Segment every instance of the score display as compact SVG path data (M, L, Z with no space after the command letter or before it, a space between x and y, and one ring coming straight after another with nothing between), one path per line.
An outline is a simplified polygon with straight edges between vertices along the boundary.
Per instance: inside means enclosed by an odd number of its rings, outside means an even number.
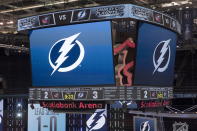
M156 87L72 87L70 88L30 88L29 91L29 100L49 100L49 101L53 100L57 101L72 100L78 101L91 100L97 101L108 100L140 100L159 99L169 99L173 98L173 89L170 87L154 88Z
M47 109L47 108L40 107L40 105L38 104L34 104L34 108L32 110L31 105L32 104L28 104L28 131L60 131L66 131L66 114L64 113L56 113Z

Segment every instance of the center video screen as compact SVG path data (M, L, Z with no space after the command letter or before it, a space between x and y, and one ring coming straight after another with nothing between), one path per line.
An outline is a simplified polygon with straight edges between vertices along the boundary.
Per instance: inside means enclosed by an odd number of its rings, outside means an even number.
M33 86L68 86L91 85L115 85L114 74L112 44L111 27L111 23L108 21L105 22L100 22L80 24L64 26L34 30L30 33L31 53L32 72L32 76Z
M136 42L136 21L130 19L127 19L123 20L116 20L112 21L113 42L114 60L115 74L116 82L116 86L125 86L125 87L134 85L133 84L133 76L135 61L134 63L135 58Z
M46 28L34 30L30 32L31 61L32 67L32 87L55 87L78 86L104 86L131 86L133 79L134 56L135 42L135 31L131 30L135 28L135 22L130 20L126 21L108 21L88 23L79 24L55 27L50 28Z

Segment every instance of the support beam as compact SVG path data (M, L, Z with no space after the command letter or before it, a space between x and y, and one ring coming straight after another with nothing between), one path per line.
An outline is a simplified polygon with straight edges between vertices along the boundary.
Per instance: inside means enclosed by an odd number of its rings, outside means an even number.
M57 1L53 3L39 4L31 6L21 7L18 8L14 10L13 9L9 9L0 11L0 13L6 13L18 11L21 11L24 10L22 11L32 9L39 8L47 6L56 5L61 4L75 2L79 0L70 0L64 1L66 0L60 0L62 1Z

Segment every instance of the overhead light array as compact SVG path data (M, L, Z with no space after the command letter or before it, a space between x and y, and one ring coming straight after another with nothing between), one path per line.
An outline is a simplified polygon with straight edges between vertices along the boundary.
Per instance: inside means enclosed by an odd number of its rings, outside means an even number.
M13 21L9 21L5 23L8 24L10 24L8 25L15 23Z
M4 48L8 49L21 51L28 52L29 52L29 48L27 48L23 46L22 47L18 46L10 45L4 44L0 44L0 48Z
M192 4L192 2L188 0L184 0L186 1L179 1L167 3L161 4L162 7L166 7L179 6L190 4Z

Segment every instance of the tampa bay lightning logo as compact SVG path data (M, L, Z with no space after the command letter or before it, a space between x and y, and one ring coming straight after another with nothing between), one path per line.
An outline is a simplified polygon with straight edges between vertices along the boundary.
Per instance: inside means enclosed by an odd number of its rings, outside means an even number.
M56 42L55 43L51 48L49 52L49 57L48 55L49 62L53 70L51 74L52 76L56 71L61 72L66 72L71 71L77 67L79 66L83 59L85 53L84 48L80 41L77 40L77 38L80 34L81 33L76 33L78 34L75 34L66 38L61 39Z
M150 128L149 121L144 121L146 122L141 123L140 127L140 131L150 131Z
M83 19L86 15L86 10L83 10L79 12L78 15L78 19Z
M86 123L88 130L89 131L95 131L100 129L103 128L104 124L105 126L106 120L106 110L104 109L97 109L93 115L88 119Z
M170 43L171 39L165 41L161 41L156 47L154 51L153 58L154 69L153 74L157 71L158 72L163 72L168 68L170 60L171 55L171 51L169 43Z

